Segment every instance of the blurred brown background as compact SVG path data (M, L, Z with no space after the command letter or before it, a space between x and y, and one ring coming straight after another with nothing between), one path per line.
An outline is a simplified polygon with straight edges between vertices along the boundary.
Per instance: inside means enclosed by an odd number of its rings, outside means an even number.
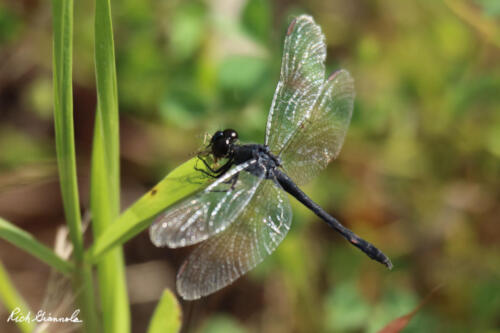
M228 127L237 128L243 141L263 142L267 114L278 78L284 32L293 15L310 13L323 28L328 46L327 69L347 68L356 80L357 97L352 121L341 156L304 190L334 217L388 253L396 267L390 272L367 258L295 201L292 230L277 251L253 271L229 287L196 303L184 304L184 316L190 330L198 332L375 332L393 319L412 310L436 285L443 285L406 328L404 332L500 332L500 51L500 2L493 0L445 1L379 1L357 0L272 1L264 0L210 1L112 0L120 107L122 207L127 207L177 165L190 158L202 142L204 134ZM51 10L49 2L34 0L0 2L0 214L52 247L57 227L64 224L55 155L52 109ZM89 164L96 99L93 56L93 1L75 1L74 88L75 129L79 179L84 215L88 208ZM134 332L144 332L162 288L175 286L175 273L189 250L155 249L145 231L124 245ZM38 309L43 299L49 274L48 267L1 240L0 257L17 287L33 309ZM0 305L0 332L15 332L16 326L6 323L7 311Z

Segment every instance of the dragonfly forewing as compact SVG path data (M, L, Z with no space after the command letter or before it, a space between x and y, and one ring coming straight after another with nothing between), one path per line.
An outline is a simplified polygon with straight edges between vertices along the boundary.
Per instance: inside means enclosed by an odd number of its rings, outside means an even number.
M190 300L199 298L212 293L228 285L263 261L266 257L274 251L284 238L289 230L292 217L292 212L287 194L273 180L265 180L259 187L248 205L233 223L226 230L202 243L192 252L180 269L177 278L177 288L180 295L185 299Z
M324 63L326 56L326 47L321 29L310 16L302 15L293 20L289 27L285 38L280 77L271 106L266 127L266 143L270 148L272 152L278 154L287 143L302 121L306 119L318 97L325 79L325 70Z
M149 229L151 240L155 246L167 246L173 248L196 244L223 230L235 220L254 195L265 174L265 169L257 169L253 166L258 162L254 160L250 160L231 169L204 189L172 206L158 216ZM251 173L243 171L248 168L252 168L255 172Z

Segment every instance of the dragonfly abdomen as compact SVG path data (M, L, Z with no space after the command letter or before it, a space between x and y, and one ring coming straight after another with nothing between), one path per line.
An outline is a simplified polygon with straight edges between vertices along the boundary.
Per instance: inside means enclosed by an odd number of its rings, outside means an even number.
M381 251L372 244L358 236L349 229L345 227L333 217L326 212L299 188L288 175L279 170L275 170L274 174L278 182L283 188L287 192L312 211L330 226L336 230L346 239L352 244L360 249L372 259L377 261L392 269L392 264L389 258Z

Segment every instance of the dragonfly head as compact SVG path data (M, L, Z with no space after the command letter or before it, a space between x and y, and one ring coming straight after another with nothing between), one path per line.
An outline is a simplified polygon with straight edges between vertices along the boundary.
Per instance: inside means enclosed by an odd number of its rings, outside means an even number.
M211 138L209 147L211 148L211 151L215 158L221 158L228 157L232 150L231 147L238 139L238 135L236 131L232 129L227 129L223 131L217 131Z

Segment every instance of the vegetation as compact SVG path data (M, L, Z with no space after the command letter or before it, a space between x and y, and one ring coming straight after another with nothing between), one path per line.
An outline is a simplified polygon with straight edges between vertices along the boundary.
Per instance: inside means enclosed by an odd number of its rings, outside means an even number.
M327 69L347 68L355 78L357 94L353 119L340 156L305 191L335 217L390 256L395 267L391 273L365 257L292 199L294 217L291 231L274 254L239 282L201 301L183 304L185 328L197 332L375 332L400 325L407 332L497 332L500 310L498 214L500 210L500 52L500 8L494 0L440 1L303 1L273 2L266 0L214 1L89 1L52 0L52 12L44 1L0 4L0 116L0 332L18 329L7 318L14 307L37 312L49 295L33 291L44 289L51 269L70 281L72 288L62 288L74 303L58 310L63 316L81 308L82 329L91 332L176 332L180 326L180 308L168 288L173 288L175 272L188 252L181 250L155 249L144 231L157 211L193 191L197 186L180 187L175 177L191 169L195 152L203 144L203 135L224 128L236 128L244 141L263 142L267 114L278 78L284 32L292 16L309 12L322 27L328 46ZM51 249L58 226L66 224L73 256ZM19 323L18 330L30 333L34 324ZM84 233L86 217L91 215L90 233Z

